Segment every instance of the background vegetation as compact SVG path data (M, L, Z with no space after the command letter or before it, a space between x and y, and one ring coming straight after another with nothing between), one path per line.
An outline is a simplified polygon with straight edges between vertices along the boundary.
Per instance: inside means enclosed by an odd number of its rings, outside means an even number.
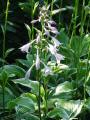
M90 114L90 32L90 0L43 0L37 1L39 0L1 0L0 3L0 120L59 120L71 120L76 118L79 120L89 120ZM32 25L31 21L39 18L40 7L45 6L50 5L49 10L51 14L50 18L56 22L56 26L59 32L57 39L63 44L59 47L59 51L65 58L58 66L54 59L50 54L46 57L48 66L52 68L54 75L49 76L45 77L42 69L40 73L40 77L41 81L37 80L37 73L36 68L32 69L32 73L29 79L26 79L25 76L28 70L32 65L35 60L35 55L36 55L34 46L30 53L22 53L19 48L23 45L34 39L36 35L36 31L34 27L42 30L40 24L36 23ZM41 59L45 59L43 54ZM39 92L41 93L39 97Z

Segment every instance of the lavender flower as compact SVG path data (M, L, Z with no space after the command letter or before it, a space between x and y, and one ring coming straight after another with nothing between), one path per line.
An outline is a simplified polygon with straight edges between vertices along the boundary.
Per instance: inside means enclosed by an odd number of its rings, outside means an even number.
M52 20L49 20L48 22L52 27L53 25L56 26L56 22Z
M29 78L31 73L31 71L34 65L35 65L37 71L38 70L40 69L40 63L44 65L44 74L45 76L52 75L52 71L50 67L47 66L43 63L42 58L39 57L39 48L41 46L43 46L40 44L43 44L44 47L49 46L47 47L51 54L56 58L56 62L59 64L62 59L63 61L64 57L64 56L58 53L58 48L61 44L56 38L56 37L59 33L56 27L56 22L52 20L51 20L49 12L48 13L49 5L48 7L44 6L43 6L40 11L39 18L37 20L33 20L31 23L33 24L37 22L40 22L42 26L42 22L43 24L42 28L44 28L41 31L36 28L35 30L37 31L37 35L36 39L35 39L30 43L25 44L24 46L20 47L21 51L24 52L28 53L32 43L35 41L36 42L36 46L35 48L37 52L36 54L36 58L35 62L31 67L26 73L25 78ZM40 50L44 51L42 50L45 50L41 47ZM46 39L46 36L48 37L48 39ZM43 43L44 41L45 43L44 45ZM42 35L43 37L40 36ZM44 35L46 35L45 37Z
M60 64L60 61L63 60L64 60L64 56L60 54L56 53L55 56L57 63L58 64Z
M52 71L50 67L46 66L45 65L44 72L45 76L52 75Z
M51 53L51 54L55 55L57 52L57 48L51 44L50 43L48 48Z
M49 48L48 48L52 55L54 55L58 64L59 64L61 60L64 60L64 56L56 52L58 51L58 50L54 44L54 46L50 44L49 43Z
M51 30L51 32L57 35L59 34L58 30L54 27L52 27Z
M54 37L52 37L52 39L55 45L55 47L59 47L60 44L61 46L61 43Z
M30 47L30 43L28 43L19 48L22 52L24 52L28 53Z
M19 48L22 52L24 52L28 53L29 49L31 46L35 41L34 39L32 42L26 44Z
M52 33L53 33L57 35L59 34L59 33L56 27L50 26L52 25L48 23L48 27Z

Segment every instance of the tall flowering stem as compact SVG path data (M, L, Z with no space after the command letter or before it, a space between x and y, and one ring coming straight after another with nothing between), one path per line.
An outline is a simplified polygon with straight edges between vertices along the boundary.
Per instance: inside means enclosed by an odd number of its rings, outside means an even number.
M33 68L34 65L36 68L36 80L39 81L39 90L38 90L39 92L37 98L38 102L38 106L39 116L40 120L42 119L41 106L41 101L42 103L41 99L42 95L41 94L41 85L43 85L44 89L45 92L43 98L44 96L45 101L44 108L45 109L43 117L47 118L48 106L47 102L48 98L48 89L46 88L48 88L47 84L48 86L48 81L49 75L53 75L53 73L51 69L47 64L48 61L50 61L46 59L48 54L50 55L50 59L49 57L50 60L52 56L54 57L57 64L60 64L60 61L64 59L64 56L60 54L59 55L58 48L61 44L59 40L57 40L57 36L59 33L56 27L56 22L52 20L51 15L51 13L49 9L50 9L50 4L49 6L45 6L45 5L41 7L40 6L40 11L38 19L36 20L31 21L32 25L33 24L37 22L41 25L41 29L38 29L34 27L34 28L36 31L36 37L35 39L30 42L32 43L28 43L20 48L22 52L30 53L29 52L29 48L33 48L31 47L34 46L34 51L35 49L36 53L34 57L35 59L34 58L34 63L27 72L25 77L28 78L30 77L31 71ZM41 75L45 77L42 78L45 80L41 81Z

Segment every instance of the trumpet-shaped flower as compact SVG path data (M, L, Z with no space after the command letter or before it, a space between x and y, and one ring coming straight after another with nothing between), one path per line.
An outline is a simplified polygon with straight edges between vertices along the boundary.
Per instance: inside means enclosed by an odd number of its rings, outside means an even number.
M29 49L31 46L35 41L34 39L32 42L26 44L19 48L22 52L24 52L28 53Z
M55 55L57 52L57 48L51 44L50 43L48 48L51 53L51 54Z
M38 49L37 49L36 62L36 70L39 70L40 68L40 62L39 53Z
M26 44L21 47L20 48L21 51L24 52L28 53L30 45L30 43L28 43Z
M52 20L49 20L48 23L52 26L56 26L56 22Z
M54 37L52 37L52 39L55 45L55 47L59 47L60 44L61 46L61 43Z
M64 60L64 56L60 54L56 53L55 56L57 63L58 65L62 59L63 60Z
M59 33L56 27L50 26L52 25L48 23L48 27L52 33L53 33L57 35L59 34Z
M59 34L58 30L54 27L52 27L51 32L57 35Z
M45 76L52 75L52 71L50 67L46 66L45 65L44 72Z

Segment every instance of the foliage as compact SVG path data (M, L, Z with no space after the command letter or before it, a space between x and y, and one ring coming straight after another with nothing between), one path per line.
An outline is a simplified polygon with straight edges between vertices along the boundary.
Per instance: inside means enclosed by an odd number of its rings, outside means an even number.
M15 1L11 1L7 0L6 2L1 1L0 6L0 46L2 46L0 52L0 99L0 120L62 120L71 120L75 119L82 120L88 120L90 112L90 35L89 31L90 27L90 1L81 0L83 1L76 0L74 1L66 0L68 1L56 0L34 0L20 1L22 0Z

